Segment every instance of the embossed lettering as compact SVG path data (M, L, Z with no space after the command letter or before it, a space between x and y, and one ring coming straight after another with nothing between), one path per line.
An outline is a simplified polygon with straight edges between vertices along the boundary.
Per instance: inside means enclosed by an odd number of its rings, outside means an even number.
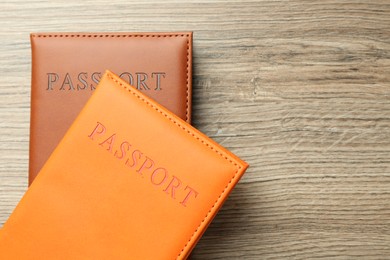
M53 83L57 82L59 78L59 75L56 73L47 73L48 77L48 85L46 90L53 90Z
M172 179L171 181L164 191L165 192L168 194L171 194L171 196L174 200L175 198L175 190L180 187L181 183L181 182L177 177L173 176L172 175Z
M106 130L105 126L99 122L97 122L97 124L93 131L92 132L88 137L92 139L93 140L94 140L94 136L97 134L98 135L104 134Z
M70 73L66 73L64 80L61 86L60 90L64 90L66 85L70 86L69 87L68 90L74 90L74 88L73 83L69 74Z
M83 72L79 74L78 77L79 82L83 84L82 85L78 84L77 85L77 90L84 90L88 85L87 80L88 74L85 72Z
M145 90L149 90L149 87L147 85L145 81L148 79L148 75L145 73L136 73L137 77L137 89L142 90L141 85L143 86Z
M128 158L125 163L125 164L130 167L134 167L137 163L138 160L141 159L141 158L143 154L138 150L134 150L132 154L132 159L133 161L130 165L129 160Z
M131 73L127 72L123 72L119 77L126 81L131 85L133 85L133 77ZM124 76L125 76L129 79L127 81Z
M106 145L108 147L105 149L111 153L112 152L112 148L114 144L116 138L116 134L114 134L112 135L102 142L98 144L103 147Z
M146 156L145 155L145 160L144 162L138 170L135 170L139 173L142 174L142 171L145 169L149 169L153 167L154 165L154 164L153 160L152 160Z
M126 141L124 141L120 146L120 155L118 151L119 150L115 151L114 156L119 159L121 159L125 156L127 151L129 151L131 145Z
M168 176L167 170L164 168L156 168L151 175L151 181L153 184L158 186L164 183L166 180ZM162 181L156 181L156 180L158 177L158 173L162 173L161 172L165 175L164 176L161 180Z
M93 74L92 72L91 78L94 83L98 84L100 80L101 76L101 73L99 72L94 72ZM90 85L91 89L92 90L93 90L97 87L93 84Z
M164 79L165 77L165 73L159 72L153 72L151 75L151 76L153 79L155 75L156 77L156 86L154 90L161 90L161 75Z
M175 175L170 175L167 169L159 164L149 156L145 154L139 149L134 149L131 143L125 140L119 141L119 135L116 133L112 133L108 134L106 127L103 123L98 122L88 137L89 139L96 143L100 147L108 152L112 156L120 161L131 171L138 174L133 175L143 178L152 185L168 195L166 197L171 199L184 207L188 207L199 195L199 192L189 185L185 183ZM125 172L119 173L124 175Z
M100 72L81 72L77 74L64 73L66 74L52 73L47 73L47 86L46 90L51 91L55 90L68 91L78 90L78 91L91 89L89 90L93 91L96 87L101 79L102 73ZM135 87L140 90L147 90L161 91L163 83L162 82L165 77L166 79L166 72L150 72L152 73L138 72L133 73L127 72L123 72L119 74L122 79L126 81L131 85Z
M192 196L192 194L195 199L198 195L198 192L196 191L192 188L188 186L186 186L185 191L188 189L189 190L187 194L183 200L183 201L180 202L180 204L186 207L186 205L191 196Z

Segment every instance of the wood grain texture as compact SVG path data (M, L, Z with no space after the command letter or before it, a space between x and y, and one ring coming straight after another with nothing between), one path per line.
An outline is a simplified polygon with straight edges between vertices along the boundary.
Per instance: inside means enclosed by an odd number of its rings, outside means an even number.
M250 163L250 168L193 252L192 259L280 259L335 258L390 259L390 1L363 1L201 1L81 1L4 1L0 2L0 139L0 223L4 223L27 188L30 81L30 56L29 33L39 31L171 31L194 30L194 95L193 122L196 127Z

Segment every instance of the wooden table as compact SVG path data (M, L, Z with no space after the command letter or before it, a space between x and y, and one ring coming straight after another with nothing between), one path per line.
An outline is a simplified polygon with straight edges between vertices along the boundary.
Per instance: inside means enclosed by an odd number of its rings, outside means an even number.
M28 159L30 82L30 56L29 33L39 31L194 31L194 95L193 122L196 127L250 163L250 168L193 252L192 259L272 259L297 258L381 259L390 258L390 1L385 1L204 1L200 3L181 1L73 1L16 1L2 0L0 6L0 223L4 223L26 190Z

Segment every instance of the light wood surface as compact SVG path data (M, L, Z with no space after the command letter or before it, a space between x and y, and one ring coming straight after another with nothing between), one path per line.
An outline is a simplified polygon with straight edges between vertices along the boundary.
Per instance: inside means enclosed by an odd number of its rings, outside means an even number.
M15 1L1 0L0 8L0 224L5 222L27 188L28 146L29 138L30 58L29 32L42 31L173 31L194 30L194 57L193 122L196 127L250 163L250 168L193 252L192 259L280 259L289 258L390 259L390 1L379 1L204 1L200 2L186 1Z

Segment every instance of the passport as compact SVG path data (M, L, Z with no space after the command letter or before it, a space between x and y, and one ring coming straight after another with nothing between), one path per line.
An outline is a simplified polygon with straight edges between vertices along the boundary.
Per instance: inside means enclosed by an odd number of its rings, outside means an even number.
M192 59L192 32L173 32L170 33L31 33L32 65L31 100L29 185L33 180L95 89L106 68L110 68L124 80L167 108L187 122L191 120Z
M169 110L142 93L108 70L94 92L15 209L4 225L0 237L0 259L186 259L249 165L206 136Z

